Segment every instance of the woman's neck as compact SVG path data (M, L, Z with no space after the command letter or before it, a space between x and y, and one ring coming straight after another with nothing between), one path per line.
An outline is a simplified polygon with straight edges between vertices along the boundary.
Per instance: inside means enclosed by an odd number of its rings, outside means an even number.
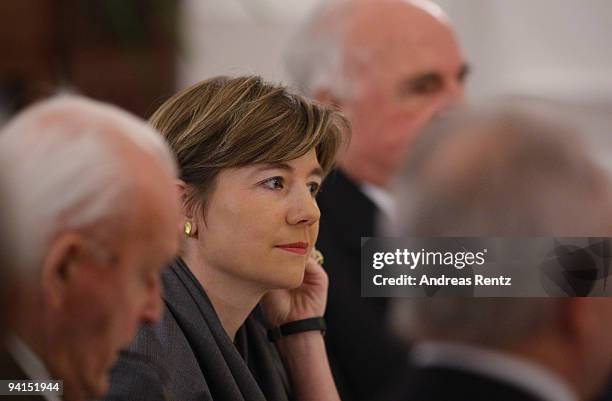
M221 270L210 266L204 262L202 258L194 252L186 252L183 258L198 281L203 287L215 310L224 329L231 340L233 341L238 330L263 296L267 290L240 279Z

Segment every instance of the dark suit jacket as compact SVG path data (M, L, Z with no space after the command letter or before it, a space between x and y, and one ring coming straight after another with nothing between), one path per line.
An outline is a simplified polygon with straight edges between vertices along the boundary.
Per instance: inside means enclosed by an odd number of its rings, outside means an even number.
M612 401L612 377L608 380L608 385L603 390L601 395L595 398L595 400L600 401Z
M373 236L377 208L341 171L333 171L326 180L317 201L321 212L320 228L317 247L325 257L324 265L329 277L329 296L326 315L328 327L326 342L335 378L343 401L393 400L394 393L400 389L406 376L408 350L386 328L387 299L381 298L360 298L360 237Z
M268 342L263 329L255 319L250 316L240 329L233 344L225 332L203 289L182 261L178 261L163 273L165 310L159 324L142 328L129 350L122 355L111 376L111 387L106 400L154 401L167 399L171 401L289 401L288 383L276 349Z
M403 395L395 400L402 401L529 401L543 401L517 387L480 375L448 368L434 367L418 368L411 371L404 384L405 388Z

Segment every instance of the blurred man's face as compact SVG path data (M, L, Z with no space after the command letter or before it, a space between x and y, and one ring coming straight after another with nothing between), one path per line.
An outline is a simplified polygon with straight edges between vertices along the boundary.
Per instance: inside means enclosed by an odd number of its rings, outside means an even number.
M137 201L130 218L112 225L121 229L109 229L109 237L105 243L88 240L75 240L75 254L66 259L63 277L52 281L65 288L58 292L59 304L54 305L49 338L52 342L46 348L45 358L51 374L64 380L64 394L66 400L80 400L98 398L104 395L108 388L110 370L116 361L120 350L129 345L141 325L155 322L159 319L162 307L160 274L177 252L179 239L180 208L173 181L163 179L161 172L151 171L149 182L143 185L147 190L135 192L133 196Z
M160 274L162 269L171 258L177 237L163 239L155 245L148 246L143 240L127 241L112 257L112 261L101 263L84 260L75 275L76 283L67 295L65 302L65 337L62 341L66 351L65 360L58 372L53 372L64 378L65 393L75 400L102 396L108 389L110 369L116 361L120 350L130 343L141 324L156 322L159 318L161 309L161 291ZM49 359L53 359L53 353L50 349Z
M400 2L387 7L371 10L362 17L356 16L354 24L362 29L356 29L346 37L345 76L349 82L347 96L340 101L343 110L351 120L353 132L349 151L343 162L343 168L355 179L385 186L391 176L397 172L413 140L425 124L452 106L463 100L464 90L463 84L467 69L463 56L449 27L422 11L406 10L407 5ZM387 22L375 24L370 20L374 13L378 13L377 20Z

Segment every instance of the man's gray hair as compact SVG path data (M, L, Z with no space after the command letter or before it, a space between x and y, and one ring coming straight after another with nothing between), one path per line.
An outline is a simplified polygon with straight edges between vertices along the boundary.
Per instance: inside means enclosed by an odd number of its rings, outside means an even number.
M342 35L346 25L346 9L350 4L352 0L331 0L321 2L299 28L289 44L285 52L285 67L293 86L302 93L308 96L314 96L316 90L322 88L330 89L337 94L341 89L342 78L341 73L341 63L342 51L341 47ZM337 17L335 21L329 21L335 17Z
M453 119L443 128L422 136L402 178L399 193L400 216L389 233L402 236L612 236L612 185L603 150L609 159L611 142L603 140L602 127L610 124L598 124L607 117L531 99L515 99L482 113L474 113ZM483 345L502 346L513 341L519 341L550 322L555 316L558 301L553 299L477 299L435 298L431 299L398 301L394 310L394 318L405 336L412 338L431 338L471 342Z
M10 121L0 132L0 164L8 193L17 203L13 214L17 223L16 234L17 253L20 257L20 265L28 267L21 274L38 267L53 236L63 231L88 229L94 236L102 233L101 226L107 231L111 230L106 221L118 216L128 217L129 212L135 207L133 200L128 201L128 195L132 180L122 151L127 142L151 157L171 176L176 177L177 169L174 158L161 136L143 121L113 106L77 96L61 95L30 107Z

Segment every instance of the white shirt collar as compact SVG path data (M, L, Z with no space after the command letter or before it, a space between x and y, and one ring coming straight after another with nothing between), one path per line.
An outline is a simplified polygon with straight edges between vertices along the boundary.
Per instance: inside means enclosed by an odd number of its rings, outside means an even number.
M13 334L8 336L6 341L8 350L11 355L27 376L32 380L52 380L50 375L42 360L38 357L24 341L15 335ZM58 395L49 393L46 393L42 396L48 401L62 401Z
M429 341L416 344L411 352L411 357L416 366L443 366L471 372L490 377L516 386L546 401L578 401L578 397L567 382L554 373L523 358L492 350L457 343Z
M361 190L386 216L388 218L392 220L396 215L396 200L390 191L381 187L377 186L367 183L362 183L360 186Z

